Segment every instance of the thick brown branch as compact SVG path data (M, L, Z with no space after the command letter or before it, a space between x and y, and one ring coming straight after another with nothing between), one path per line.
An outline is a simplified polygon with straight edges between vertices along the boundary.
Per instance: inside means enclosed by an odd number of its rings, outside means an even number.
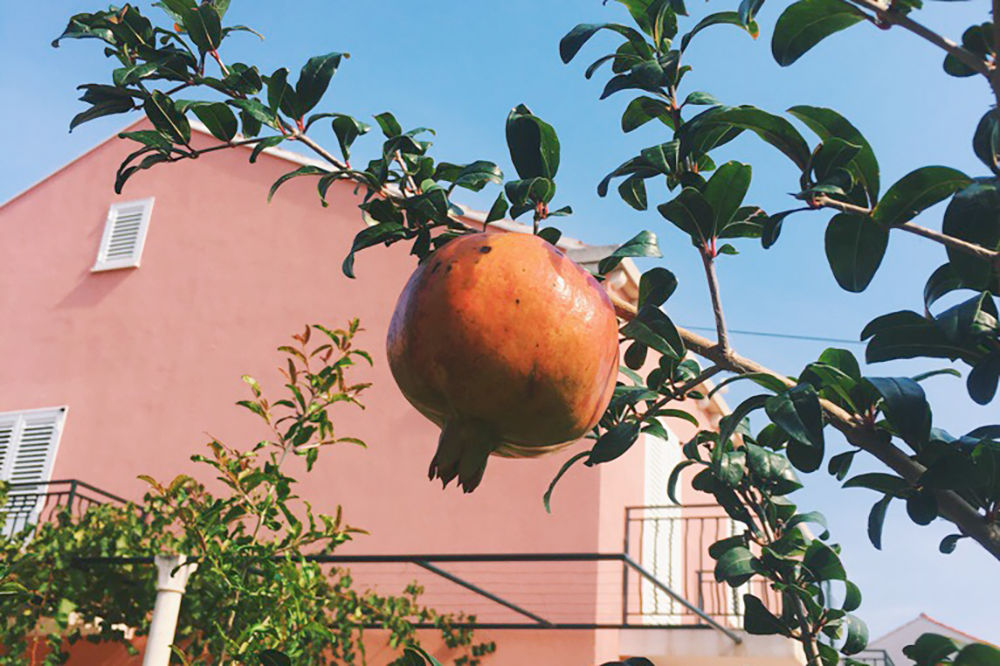
M843 434L851 444L871 454L910 483L915 483L925 471L925 467L912 459L892 443L885 433L865 424L840 407L826 400L820 401L828 423ZM1000 561L1000 526L988 521L971 505L954 491L936 491L939 509L942 516L953 523L967 536L975 540L989 553ZM789 388L795 385L793 381L749 359L744 358L691 331L678 327L678 331L688 349L728 371L739 374L762 373L775 377ZM636 316L636 307L612 295L616 311L624 320L630 320Z
M897 11L892 11L888 6L874 0L849 0L847 1L873 12L881 24L896 25L922 38L947 52L978 73L993 81L993 66L950 39L939 34L914 20L907 15Z

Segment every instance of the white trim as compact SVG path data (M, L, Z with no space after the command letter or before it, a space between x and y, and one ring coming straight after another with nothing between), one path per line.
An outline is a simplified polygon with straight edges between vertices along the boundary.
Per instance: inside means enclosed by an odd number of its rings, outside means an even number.
M145 199L111 203L109 208L96 260L90 271L94 272L139 267L155 200L152 196ZM119 220L123 210L134 216L136 207L142 209L138 211L139 219L129 221L133 228L134 237L128 240L124 246L128 254L122 254L122 239L115 234L119 231ZM113 250L119 256L109 259L108 255L112 252L112 242L120 243Z
M68 406L4 412L0 413L0 423L14 425L13 432L10 442L7 459L0 466L0 480L9 481L18 453L21 444L20 439L27 421L37 418L51 417L53 425L53 434L42 469L40 481L46 481L50 480L68 411Z

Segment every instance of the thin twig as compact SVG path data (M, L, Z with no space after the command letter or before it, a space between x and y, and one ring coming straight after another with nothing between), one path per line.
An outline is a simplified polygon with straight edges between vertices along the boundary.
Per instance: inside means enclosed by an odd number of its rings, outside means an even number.
M839 406L822 398L820 403L828 422L845 436L850 443L874 456L910 483L916 483L926 470L924 466L913 459L885 438L884 433L869 426ZM954 491L939 490L935 492L941 515L959 527L963 533L976 541L989 553L1000 561L1000 525L986 519L971 505ZM687 348L694 353L713 362L724 370L739 374L762 373L772 376L789 388L796 385L792 380L734 352L722 354L719 346L706 338L683 328L676 327ZM612 295L611 299L619 316L627 321L635 318L637 311L634 305Z
M331 164L339 169L348 170L348 167L333 155L302 132L294 131L289 136L289 140L297 140L307 146Z
M730 349L727 330L721 300L718 280L716 272L714 259L707 251L703 250L701 254L711 297L718 338L718 345L721 353L725 355L729 353Z
M986 77L992 81L993 66L958 44L952 40L937 33L904 14L874 0L847 0L851 3L874 12L879 22L884 25L896 25L911 32L944 50L978 73Z
M907 222L892 227L932 240L952 249L966 253L1000 267L1000 252L918 225L911 222ZM813 203L816 207L829 208L849 213L870 217L872 213L871 209L843 202L822 195L814 198Z

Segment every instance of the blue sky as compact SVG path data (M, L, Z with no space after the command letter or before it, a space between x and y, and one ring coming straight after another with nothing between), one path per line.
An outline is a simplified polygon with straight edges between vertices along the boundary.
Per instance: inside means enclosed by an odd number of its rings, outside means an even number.
M503 135L504 118L511 107L523 102L556 127L563 147L557 205L571 204L577 213L563 223L566 233L596 244L622 242L644 228L658 232L665 258L657 262L678 274L681 286L667 308L677 323L699 326L712 323L699 259L688 242L654 212L635 212L613 196L601 200L594 190L602 176L643 147L669 139L668 130L653 123L627 136L618 128L627 93L599 102L603 79L583 80L585 65L618 45L612 36L598 36L571 66L563 66L556 51L559 38L577 23L626 19L625 10L593 0L512 0L486 3L457 0L374 2L302 0L292 3L234 0L228 20L249 25L266 34L264 43L245 33L234 36L224 47L225 60L257 63L265 73L284 65L295 71L310 56L333 51L350 52L320 109L366 116L392 109L405 127L435 127L435 156L455 163L490 158L512 174ZM882 32L865 23L826 41L791 68L779 68L770 56L769 39L774 21L786 3L770 1L761 12L762 38L756 42L729 25L711 29L695 40L685 56L694 69L686 78L684 92L707 89L727 104L752 104L776 113L798 103L837 108L865 133L881 162L884 188L915 167L940 163L983 176L971 149L971 133L992 100L984 80L950 78L941 71L942 52L899 29ZM866 594L860 613L876 637L923 612L968 632L999 643L995 601L1000 598L999 565L967 540L950 556L939 555L936 544L951 530L941 520L924 529L909 523L901 504L891 507L881 554L865 537L866 514L875 497L866 490L841 491L822 471L809 476L798 504L828 514L834 539L844 545L848 572ZM923 280L946 259L940 247L904 234L894 234L884 264L869 290L858 296L841 291L832 278L823 251L824 213L791 217L777 246L765 252L756 242L743 241L740 257L723 257L719 271L730 328L856 339L863 325L878 314L897 309L920 309ZM0 201L5 201L128 123L122 115L89 123L68 134L68 121L81 109L75 85L109 80L110 67L96 42L66 42L57 50L48 46L72 13L102 8L98 2L68 0L58 3L5 3L0 26L0 120L5 148L0 161ZM754 164L751 200L771 212L791 207L797 176L788 160L749 135L717 152L716 162L734 158ZM924 384L935 407L935 424L957 434L997 420L997 404L977 408L967 397L962 380L942 376ZM776 369L793 374L820 353L826 344L734 335L737 351ZM919 19L957 40L966 26L988 19L989 4L975 0L963 3L929 3ZM871 375L904 375L939 364L901 362L867 368ZM940 227L941 205L917 220L926 226ZM668 200L663 186L650 190L651 204ZM734 9L736 2L716 0L710 10ZM839 438L828 433L833 453L847 448ZM734 405L748 394L735 388L726 398ZM696 19L708 10L700 3L688 2ZM862 345L848 347L862 357ZM333 135L318 135L330 146Z

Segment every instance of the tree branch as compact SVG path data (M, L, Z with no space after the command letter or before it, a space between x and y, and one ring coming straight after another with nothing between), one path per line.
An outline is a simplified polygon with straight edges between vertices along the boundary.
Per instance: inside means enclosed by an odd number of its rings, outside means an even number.
M941 35L912 19L907 15L891 9L891 3L888 7L875 0L846 0L849 2L873 12L880 23L887 26L896 25L922 38L947 52L978 73L984 76L993 83L995 78L994 73L995 67L978 57L952 40Z
M711 297L718 338L718 345L721 353L724 355L728 354L730 349L724 314L721 302L718 280L715 268L714 257L709 254L709 251L702 249L701 254Z
M971 255L988 262L1000 269L1000 252L915 224L910 221L893 227L931 240L945 246ZM871 209L839 201L826 196L820 195L813 200L813 204L819 207L828 208L844 212L870 217L872 213Z
M288 136L292 140L297 140L304 144L332 165L339 169L348 170L348 167L333 155L302 132L294 131Z
M884 432L867 425L845 410L830 401L821 398L820 402L828 423L841 432L851 444L875 457L911 484L916 483L926 469L893 444ZM987 520L971 505L954 491L940 490L935 492L941 515L953 523L967 536L975 540L989 553L1000 561L1000 526ZM721 350L721 346L693 332L676 327L687 348L696 354L713 362L723 369L737 374L764 373L776 378L789 388L795 386L795 382L749 359L744 358L730 351L725 353ZM612 294L612 301L619 316L627 321L636 317L636 307Z

